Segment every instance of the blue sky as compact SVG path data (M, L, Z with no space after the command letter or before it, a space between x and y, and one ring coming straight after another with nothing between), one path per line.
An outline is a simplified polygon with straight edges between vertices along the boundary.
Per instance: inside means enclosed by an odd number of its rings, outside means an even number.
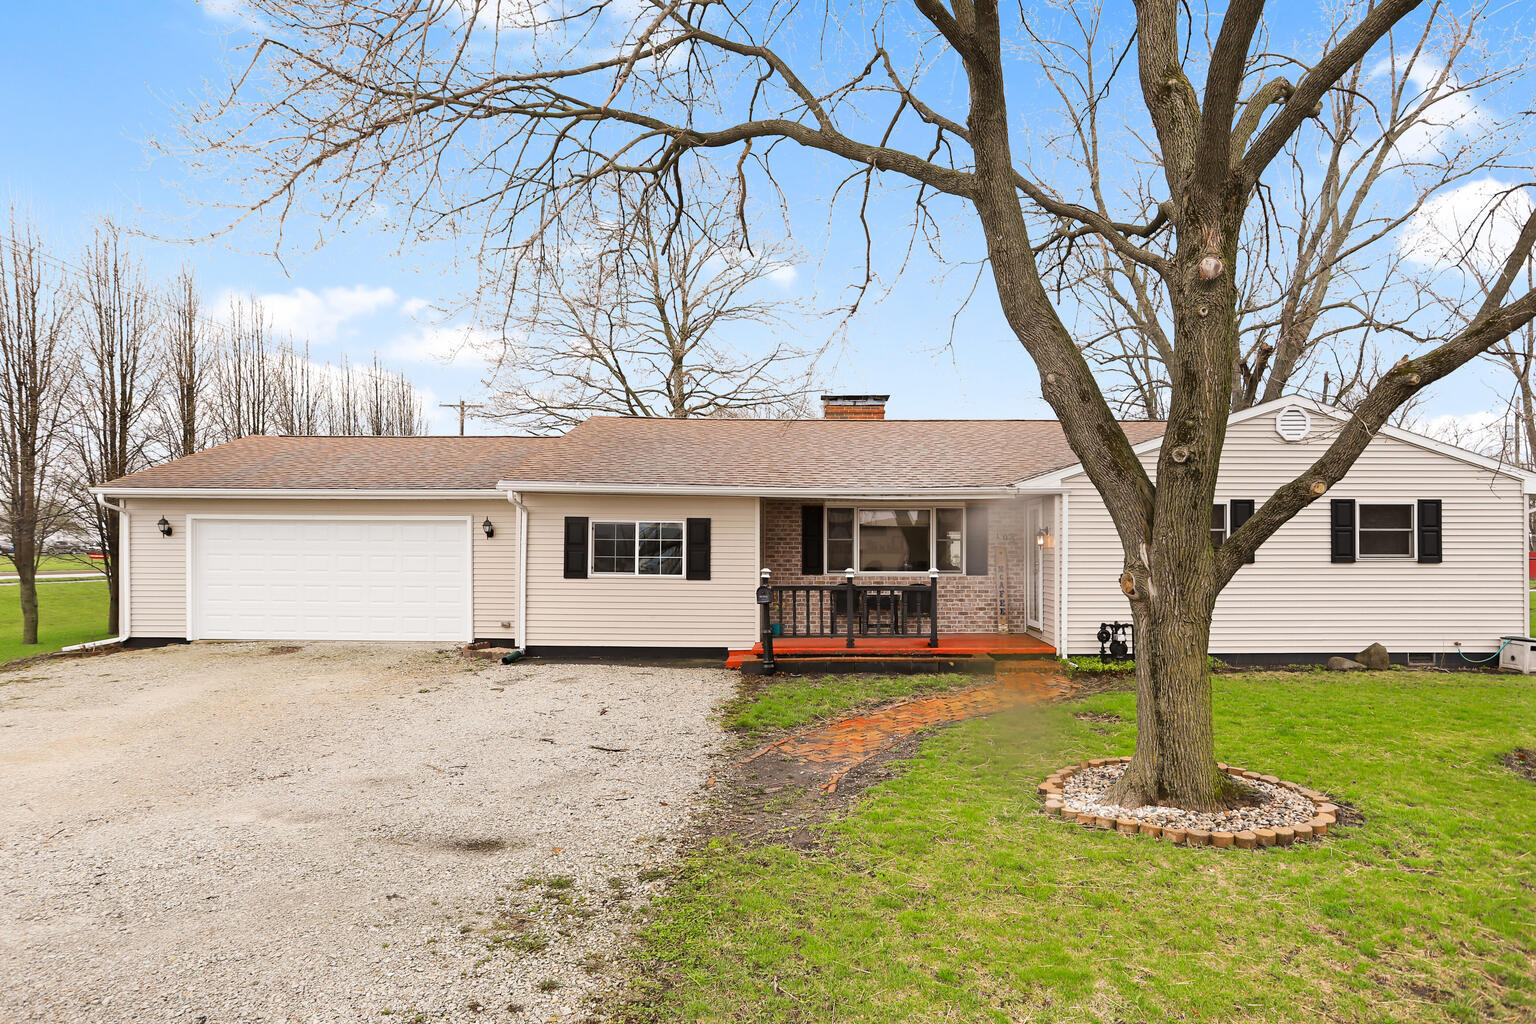
M176 238L214 222L199 201L240 199L240 183L193 176L179 158L153 157L146 140L175 133L176 105L199 98L243 39L237 22L188 0L146 0L113 4L57 1L11 6L0 42L0 82L11 101L0 109L0 138L6 139L0 182L10 202L30 213L59 253L72 259L96 215L109 215L156 235ZM311 340L313 358L366 360L375 349L429 391L434 431L456 429L455 416L435 403L477 397L482 387L480 362L463 351L451 366L442 361L460 335L431 308L453 300L467 283L450 270L443 251L399 251L394 239L353 229L312 252L298 242L274 260L267 236L250 230L195 244L146 240L139 246L152 275L167 275L185 260L193 266L216 317L224 293L261 294L282 324ZM937 281L944 268L920 258L889 293L859 315L827 362L832 390L891 392L893 416L1045 416L1032 364L1002 322L987 280L959 322L950 348L951 317L974 272L959 268L945 284ZM795 206L796 240L808 254L793 287L825 304L838 294L861 259L861 244L847 206L827 237L825 205L815 202L844 171L831 167L798 169L788 182L809 200ZM1491 407L1490 375L1482 371L1442 386L1425 411L1466 415ZM956 256L974 257L973 240L956 231Z

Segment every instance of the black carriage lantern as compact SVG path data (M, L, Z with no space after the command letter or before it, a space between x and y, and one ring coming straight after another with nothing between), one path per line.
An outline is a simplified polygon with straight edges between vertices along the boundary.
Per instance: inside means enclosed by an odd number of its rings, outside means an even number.
M481 523L481 527L486 538L489 539L493 537L495 532L493 524L488 517Z
M161 534L166 537L172 536L173 530L172 526L163 515L156 524Z

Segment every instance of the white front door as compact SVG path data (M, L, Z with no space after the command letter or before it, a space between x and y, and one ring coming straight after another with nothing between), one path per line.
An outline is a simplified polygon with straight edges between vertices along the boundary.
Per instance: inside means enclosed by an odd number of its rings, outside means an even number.
M472 638L471 608L470 525L469 517L331 517L188 517L188 639L467 641Z
M1026 558L1027 565L1026 588L1026 623L1029 628L1043 629L1042 607L1043 603L1043 561L1047 554L1045 547L1037 541L1044 523L1043 506L1036 500L1028 505L1025 516Z

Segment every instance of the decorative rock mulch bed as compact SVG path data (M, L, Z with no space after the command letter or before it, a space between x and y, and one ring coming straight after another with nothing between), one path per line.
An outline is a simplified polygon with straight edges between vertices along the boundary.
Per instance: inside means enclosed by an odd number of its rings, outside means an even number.
M1107 803L1103 798L1123 773L1130 758L1105 758L1069 765L1052 774L1037 787L1047 815L1084 826L1162 839L1181 845L1247 849L1290 845L1297 841L1323 837L1337 820L1338 808L1321 793L1272 776L1223 764L1218 767L1248 788L1253 801L1242 806L1216 813L1204 813L1157 805L1127 808Z

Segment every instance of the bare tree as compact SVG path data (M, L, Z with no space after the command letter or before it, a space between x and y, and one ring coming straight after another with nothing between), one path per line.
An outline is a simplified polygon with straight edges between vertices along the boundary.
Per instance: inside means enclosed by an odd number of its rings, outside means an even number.
M147 448L150 442L147 420L157 397L152 355L158 326L153 308L154 297L136 258L123 250L120 230L108 221L98 227L82 258L79 361L79 372L69 388L72 421L69 437L74 459L75 484L72 490L79 517L94 530L103 558L109 593L107 630L112 635L119 633L120 581L118 566L121 544L118 513L97 503L88 488L136 471L148 464Z
M327 378L328 367L318 367L310 360L310 348L307 340L300 348L290 341L278 349L274 357L277 362L274 385L276 393L274 418L277 433L288 435L314 435L326 433L324 426L325 398L330 382Z
M353 388L350 392L358 406L359 412L349 414L349 418L363 428L361 432L376 436L408 436L426 433L424 404L407 378L384 367L375 352L369 367L363 371L363 385L361 389Z
M1250 209L1239 242L1240 262L1249 269L1239 302L1239 332L1232 400L1234 411L1300 391L1319 396L1324 372L1334 401L1365 392L1374 362L1418 319L1426 305L1413 259L1393 243L1441 197L1479 175L1495 173L1520 156L1530 112L1502 112L1490 103L1515 84L1523 62L1514 54L1501 63L1490 52L1488 10L1475 6L1459 15L1442 6L1411 31L1389 34L1379 59L1355 64L1319 104L1311 131L1290 137L1263 204ZM1084 351L1101 370L1110 395L1126 415L1160 419L1165 416L1174 331L1170 307L1152 269L1117 250L1102 236L1091 235L1067 252L1058 271L1073 281L1083 309ZM1035 39L1036 55L1061 100L1067 130L1051 140L1051 151L1074 161L1093 185L1094 207L1106 218L1114 211L1103 187L1110 177L1102 134L1100 105L1094 102L1103 66L1124 54L1107 40L1098 5L1072 5L1067 12L1072 35L1064 39ZM1125 184L1124 201L1144 211L1157 209L1156 174L1137 173ZM1323 50L1339 45L1352 26L1353 6L1324 7L1330 23L1321 42ZM1148 144L1139 165L1153 171L1160 166L1158 149ZM1163 234L1161 253L1167 256L1174 236Z
M265 434L275 426L273 421L277 399L274 377L274 345L266 311L257 299L233 297L230 301L225 343L218 352L212 384L211 419L218 433L217 443L255 434Z
M58 467L65 429L64 390L71 367L70 335L72 310L68 290L39 237L12 211L9 237L0 242L0 460L0 525L9 535L11 548L7 556L18 574L23 644L37 644L39 615L36 575L44 541L68 515L59 499Z
M1097 201L1092 182L1032 174L1029 136L1018 132L1009 92L1034 71L1014 56L1028 43L1027 16L988 0L922 0L865 11L856 33L838 5L603 3L569 9L530 4L519 24L515 68L502 50L472 41L501 15L499 3L427 4L393 0L362 7L338 0L253 0L269 32L224 98L191 120L193 143L260 179L253 207L283 215L301 197L316 197L334 219L392 205L417 229L457 231L474 222L488 239L545 237L612 180L645 197L665 195L695 161L719 160L745 187L771 187L777 157L811 150L845 166L855 182L905 181L920 224L936 224L935 207L966 215L979 230L1003 315L1040 372L1042 391L1115 523L1125 556L1120 580L1139 636L1137 751L1111 799L1209 809L1233 800L1235 786L1217 767L1206 652L1215 600L1257 546L1341 479L1397 408L1536 318L1536 293L1513 288L1536 237L1536 214L1528 218L1471 322L1418 331L1423 338L1353 402L1352 415L1316 462L1277 490L1218 549L1211 544L1209 518L1234 390L1243 308L1255 267L1241 260L1244 236L1279 161L1358 68L1373 68L1426 20L1444 22L1445 6L1421 0L1374 0L1351 5L1347 26L1317 48L1257 45L1264 0L1231 0L1219 14L1167 0L1139 0L1120 47L1127 55L1086 103L1132 116L1125 133L1150 140L1154 202ZM1153 475L1134 453L1043 275L1065 247L1093 237L1146 271L1168 311L1167 426Z
M542 432L567 429L594 414L681 418L802 412L816 385L814 366L819 352L795 346L782 337L799 308L774 281L793 266L786 245L761 241L752 250L734 223L734 203L714 202L715 195L691 195L684 209L636 209L636 200L619 194L613 199L619 210L605 217L601 210L563 247L541 254L532 286L522 291L501 325L499 340L484 347L491 366L486 385L493 400L490 414Z
M158 416L158 438L169 458L181 458L200 450L207 435L208 402L203 393L211 384L213 372L213 345L202 313L201 298L192 269L184 266L166 291L162 306L164 311L163 350L160 355L163 384Z

